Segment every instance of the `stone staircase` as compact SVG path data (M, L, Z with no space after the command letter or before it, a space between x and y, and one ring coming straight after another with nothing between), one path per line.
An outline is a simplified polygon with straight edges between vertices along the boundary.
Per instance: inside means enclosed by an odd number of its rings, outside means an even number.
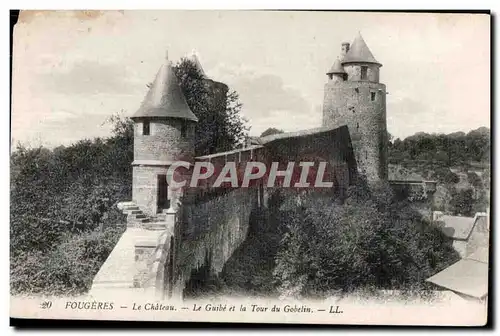
M118 203L117 207L127 216L127 227L138 227L151 230L164 230L167 226L167 215L165 210L153 216L149 216L144 213L134 202L130 201L126 202L122 202Z

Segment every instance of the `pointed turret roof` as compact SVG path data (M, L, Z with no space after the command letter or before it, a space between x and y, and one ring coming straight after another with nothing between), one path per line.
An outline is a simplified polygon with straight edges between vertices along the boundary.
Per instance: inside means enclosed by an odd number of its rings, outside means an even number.
M358 31L358 34L351 45L348 52L342 60L342 64L355 62L372 63L376 64L381 65L374 57L360 33Z
M346 73L343 67L339 58L336 59L336 60L329 71L328 70L327 75L330 74L344 74Z
M193 49L193 50L189 56L187 58L192 62L193 62L196 67L202 76L203 77L207 77L205 72L200 62L197 51Z
M171 64L167 56L164 63L160 68L145 98L137 112L131 118L150 117L160 117L181 118L197 122L198 118L194 114L189 107L187 103Z

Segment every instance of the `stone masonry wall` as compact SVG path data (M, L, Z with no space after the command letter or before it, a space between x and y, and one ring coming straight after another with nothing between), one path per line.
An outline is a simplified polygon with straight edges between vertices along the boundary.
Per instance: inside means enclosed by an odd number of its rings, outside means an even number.
M225 193L202 202L183 204L182 237L180 245L180 254L178 262L181 277L184 281L188 281L192 270L196 269L203 265L205 260L209 259L211 271L216 274L222 271L224 265L234 252L246 238L249 227L250 214L256 203L256 188L238 188L229 190Z
M165 162L169 163L180 160L191 162L194 156L194 137L195 123L186 120L173 118L164 119L156 118L147 118L150 122L150 135L143 135L143 124L144 120L137 121L134 125L134 162L148 160ZM186 126L186 133L184 137L181 136L181 130L184 123Z
M353 82L347 81L342 83L328 82L325 86L325 93L323 111L323 125L332 127L345 125L348 127L358 168L370 180L387 179L387 149L385 145L387 141L386 116L386 99L385 95L386 89L384 84L365 81L359 81ZM372 92L375 96L372 101Z
M329 181L337 183L336 187L345 190L355 177L356 171L356 163L354 159L353 151L348 128L344 126L336 129L332 129L316 132L312 134L306 134L299 136L284 138L275 140L265 145L269 162L266 165L271 166L271 161L280 162L280 170L285 170L287 162L295 162L295 166L298 167L299 162L304 161L315 162L315 170L321 161L327 162L326 170L324 178L325 182ZM316 174L313 173L309 182L313 185ZM336 192L340 190L332 190L332 192Z
M348 81L361 81L361 66L367 66L367 75L366 80L372 82L379 83L379 66L375 64L369 64L365 63L361 64L353 63L348 64L344 65L344 69L348 75Z
M132 199L139 207L143 212L149 215L153 215L157 213L157 195L158 191L157 180L157 175L161 174L166 175L168 166L158 166L138 165L133 167L133 180ZM171 195L169 193L168 198L170 199Z

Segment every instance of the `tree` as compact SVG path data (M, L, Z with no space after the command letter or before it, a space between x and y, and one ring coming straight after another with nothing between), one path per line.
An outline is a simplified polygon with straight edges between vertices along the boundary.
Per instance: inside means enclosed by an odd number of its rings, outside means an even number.
M474 200L473 194L474 194L472 189L464 189L457 191L455 188L452 192L452 198L450 204L453 214L467 216L474 216L473 212Z
M426 278L446 267L460 258L451 245L451 241L438 229L426 222L419 213L414 210L405 202L396 202L393 198L390 188L386 185L377 186L370 190L364 185L357 185L348 189L348 197L342 202L337 202L327 199L289 194L280 209L284 234L280 244L276 260L275 278L282 296L309 296L313 295L324 297L338 291L349 292L361 289L422 289Z
M174 68L176 74L179 80L181 88L186 98L188 105L199 120L196 126L196 133L195 151L196 155L203 155L230 150L236 148L244 143L249 129L246 125L247 121L242 117L241 112L242 105L239 101L238 95L235 91L229 90L222 104L219 99L214 99L213 94L204 78L195 64L187 58L183 58L178 62Z
M446 168L439 168L434 171L434 176L440 183L447 184L455 184L459 182L459 176L451 171L450 169Z
M263 133L259 136L262 137L263 137L275 134L280 134L285 132L283 130L272 127L271 127L262 132Z
M482 181L480 177L474 172L468 172L467 174L468 182L475 188L480 188L482 185Z
M458 132L447 134L431 134L419 132L402 140L396 139L391 147L389 145L389 162L393 163L402 164L402 158L408 161L407 156L413 161L428 161L437 164L439 167L466 166L473 162L484 164L490 162L490 130L485 127L481 127L466 134L463 132ZM409 164L416 165L416 162L410 162Z

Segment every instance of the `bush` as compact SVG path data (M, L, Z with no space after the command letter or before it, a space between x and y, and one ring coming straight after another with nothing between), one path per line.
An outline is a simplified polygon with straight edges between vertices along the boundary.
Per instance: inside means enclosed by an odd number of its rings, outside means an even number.
M372 192L363 187L354 187L349 190L349 196L342 204L328 200L319 200L306 195L289 195L281 207L282 221L285 232L277 256L277 266L274 273L281 296L308 296L315 295L324 296L333 291L350 292L363 288L390 289L408 289L423 288L425 279L459 259L451 246L451 242L441 231L425 222L421 216L406 203L396 203L392 198L390 190L385 186L375 188Z
M455 184L459 182L460 180L459 176L451 171L450 169L446 168L438 168L440 169L436 169L434 175L437 180L441 183L446 184Z
M474 205L475 201L473 195L474 197L474 191L471 189L463 189L458 191L454 188L451 193L452 197L450 202L450 206L453 214L458 215L469 216L473 216Z
M55 294L76 295L89 291L94 277L114 247L122 233L123 229L109 227L102 232L94 231L83 234L70 234L65 236L60 244L48 253L41 252L37 250L19 253L11 263L11 294Z

